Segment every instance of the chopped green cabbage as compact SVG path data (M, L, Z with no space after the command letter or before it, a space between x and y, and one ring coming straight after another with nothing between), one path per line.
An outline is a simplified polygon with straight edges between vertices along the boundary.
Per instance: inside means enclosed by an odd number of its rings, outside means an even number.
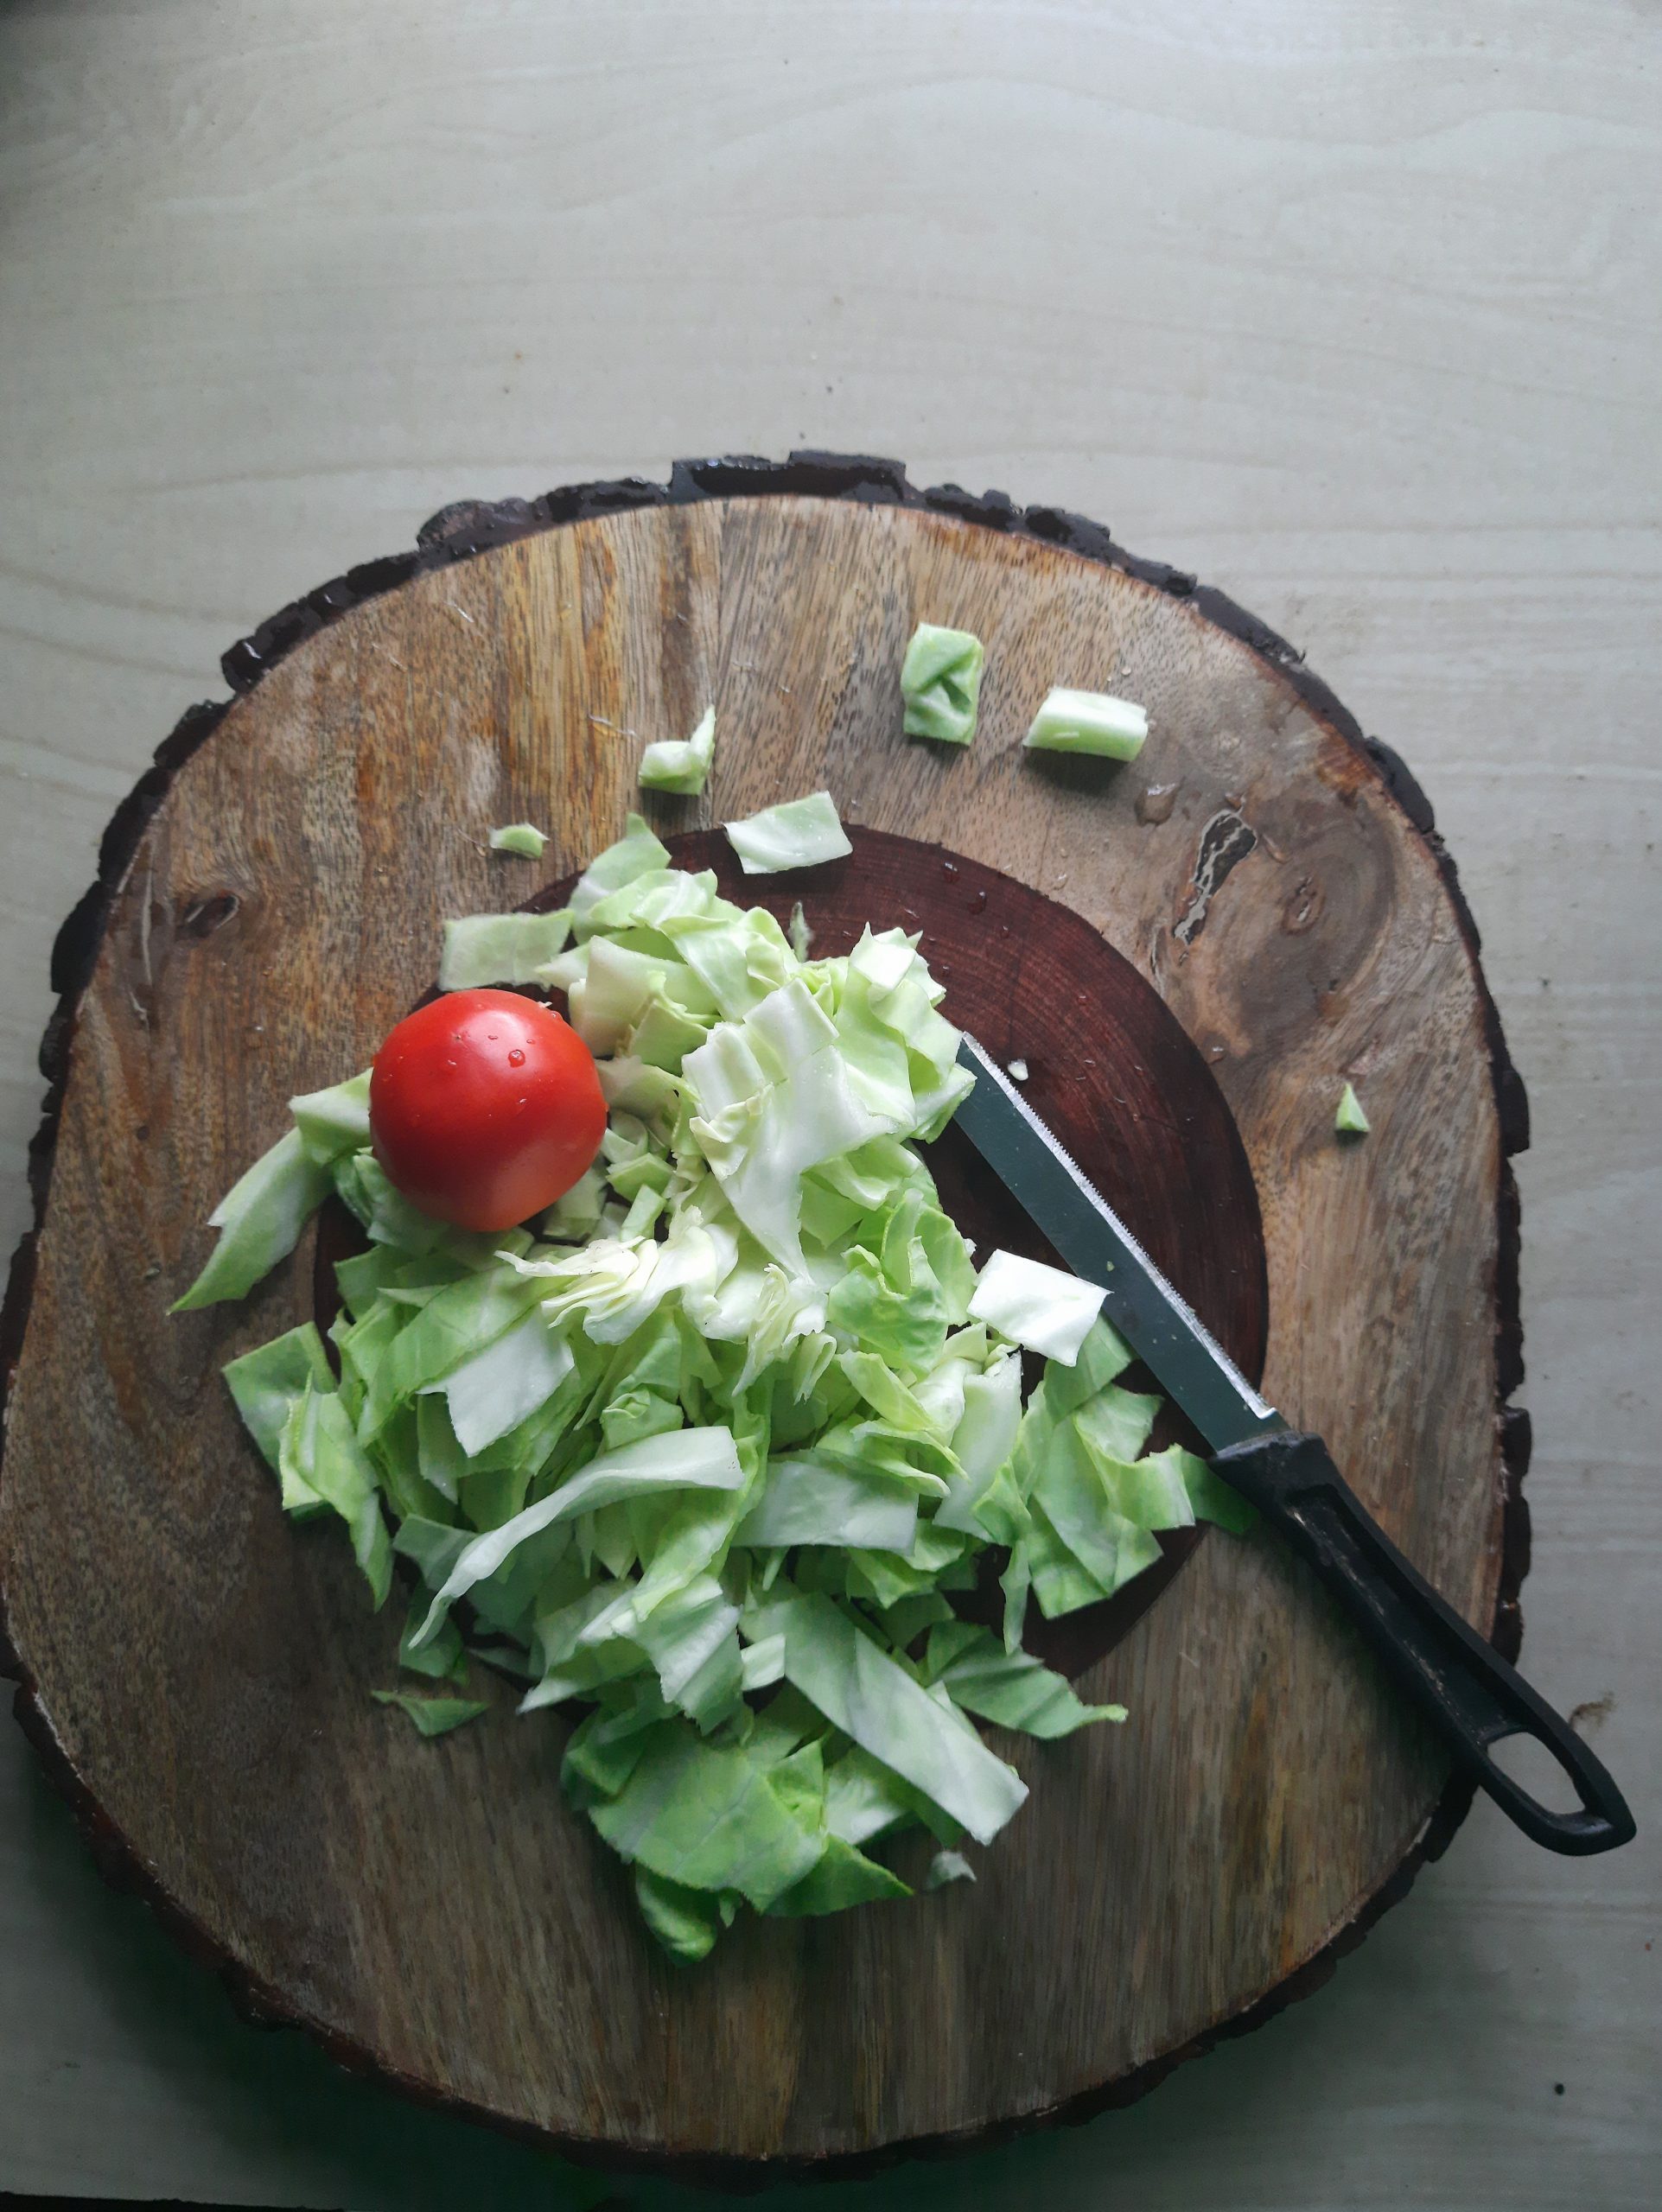
M424 1675L432 1680L466 1682L468 1666L467 1654L459 1630L448 1620L435 1637L417 1647L412 1640L420 1630L426 1612L426 1604L417 1598L408 1614L399 1648L398 1662L401 1669Z
M546 834L527 821L494 829L489 835L489 849L536 860L540 858L549 840Z
M1082 1343L1102 1305L1105 1291L1074 1276L1007 1251L994 1251L983 1269L969 1310L973 1318L983 1320L1013 1341L1068 1366L1073 1364Z
M1095 755L1124 761L1134 759L1141 751L1148 735L1148 715L1142 706L1109 695L1060 688L1053 690L1043 702L1023 741L1026 747Z
M463 1458L474 1459L546 1403L576 1366L570 1347L548 1330L538 1313L532 1312L491 1344L425 1390L443 1392L454 1433Z
M1000 1642L984 1628L952 1619L931 1630L926 1662L927 1672L944 1687L955 1704L976 1715L1044 1739L1062 1737L1094 1720L1125 1721L1126 1707L1117 1704L1090 1706L1081 1701L1067 1681L1025 1651L1007 1652Z
M332 1387L333 1378L322 1342L314 1324L308 1322L227 1363L223 1371L242 1420L273 1471L279 1468L279 1442L295 1399L304 1392L308 1382L325 1391Z
M1336 1110L1334 1126L1340 1135L1361 1136L1369 1132L1371 1125L1353 1084L1347 1081Z
M880 1760L983 1843L988 1843L1025 1801L1028 1790L1015 1770L989 1750L975 1729L946 1700L933 1699L914 1673L823 1592L811 1592L763 1608L785 1637L784 1674L813 1707L874 1758Z
M542 981L544 969L564 951L571 934L571 913L563 909L552 912L471 916L446 922L439 972L440 989L449 991L487 986L535 983Z
M640 877L669 868L669 852L637 813L628 814L624 836L597 855L573 891L570 910L575 919L583 920L608 897L637 882Z
M712 761L715 732L715 709L710 705L686 740L658 740L645 747L639 770L639 781L642 787L681 795L697 795L703 792Z
M1125 1714L1087 1699L1022 1648L1029 1604L1050 1618L1107 1597L1159 1554L1156 1532L1206 1518L1244 1529L1248 1511L1200 1459L1146 1448L1159 1401L1123 1385L1131 1353L1099 1314L1100 1290L1003 1252L977 1272L918 1148L942 1128L971 1083L928 965L900 929L869 929L847 957L810 960L807 931L720 898L713 874L682 871L634 816L623 839L595 859L560 915L471 917L446 931L443 983L532 980L562 991L598 1060L609 1124L594 1168L535 1225L487 1238L447 1228L399 1196L368 1148L366 1077L294 1100L295 1125L218 1209L219 1243L186 1304L237 1295L294 1246L312 1209L332 1190L359 1220L367 1248L336 1266L343 1306L325 1342L309 1321L226 1365L227 1385L291 1515L344 1526L376 1605L389 1596L396 1559L410 1585L398 1662L423 1688L375 1694L435 1735L486 1710L462 1694L471 1649L521 1682L520 1712L578 1707L561 1770L566 1792L630 1869L642 1921L674 1959L704 1957L741 1910L800 1917L907 1896L880 1853L920 1826L941 1846L925 1884L971 1878L958 1844L990 1841L1022 1804L1028 1787L978 1726L1050 1741ZM994 1548L1006 1554L1003 1634L960 1620L952 1607ZM822 849L793 833L776 809L752 849L790 866ZM1043 1376L1023 1403L1021 1347L1046 1354Z
M625 1783L614 1798L592 1808L594 1826L621 1856L688 1889L735 1893L765 1911L814 1868L824 1847L772 1774L740 1748L719 1748L671 1722L650 1728Z
M902 664L901 686L904 707L903 727L906 734L968 747L974 738L984 653L981 641L972 632L920 623L911 639Z
M371 1073L367 1071L326 1090L291 1098L288 1107L308 1156L326 1166L341 1155L369 1145L369 1109Z
M377 1690L372 1693L376 1701L396 1707L408 1716L422 1737L431 1738L443 1734L483 1714L489 1708L485 1701L445 1697L426 1697L409 1693Z
M800 799L775 805L746 819L724 824L727 836L738 855L744 873L750 874L780 872L814 865L847 855L853 850L828 791L820 791Z
M300 1128L287 1131L236 1183L209 1217L208 1225L220 1232L207 1265L171 1310L178 1312L242 1297L296 1246L309 1220L330 1190L330 1170L308 1151Z

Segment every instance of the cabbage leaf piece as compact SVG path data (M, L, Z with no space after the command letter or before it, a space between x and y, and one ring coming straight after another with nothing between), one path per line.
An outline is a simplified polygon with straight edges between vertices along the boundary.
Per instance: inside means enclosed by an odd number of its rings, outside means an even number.
M575 886L570 905L574 923L581 923L602 900L646 874L666 868L670 859L668 850L655 836L640 816L632 811L627 817L624 836L599 854Z
M548 912L469 916L445 922L439 972L439 988L446 992L491 985L521 985L539 982L547 966L563 952L571 934L571 914L567 909Z
M209 1216L208 1225L220 1232L214 1249L199 1275L170 1310L177 1313L242 1297L294 1249L310 1218L331 1188L330 1168L307 1152L300 1130L292 1128L236 1182Z
M723 826L746 874L770 874L812 866L848 855L853 850L828 791L820 791L800 799L781 803L751 817Z
M594 1459L579 1473L502 1524L474 1538L459 1554L437 1592L416 1643L427 1642L455 1600L498 1572L514 1549L543 1530L604 1505L684 1489L732 1491L741 1488L744 1477L730 1428L713 1427L656 1436Z
M371 1071L367 1071L328 1089L290 1098L288 1107L307 1154L315 1160L326 1165L370 1143L369 1114Z
M1122 761L1133 760L1142 750L1149 729L1145 709L1133 702L1106 694L1058 687L1047 695L1023 741L1025 747L1094 755Z
M638 778L641 786L680 795L696 795L703 792L711 764L715 737L715 709L710 705L686 740L660 740L649 743L642 754Z
M434 1738L449 1732L485 1713L489 1709L486 1701L455 1698L425 1696L407 1692L377 1690L371 1693L377 1702L395 1707L405 1714L423 1738Z
M1027 1652L1008 1653L989 1630L954 1620L931 1630L925 1671L945 1688L955 1704L988 1720L1047 1740L1062 1737L1093 1722L1124 1722L1127 1709L1120 1704L1090 1705L1079 1699L1067 1681Z
M1101 1306L1105 1291L1068 1273L1003 1250L995 1250L984 1267L968 1308L971 1317L988 1323L1010 1339L1065 1365L1072 1365Z
M1369 1133L1371 1125L1353 1084L1346 1082L1334 1116L1334 1130L1341 1136L1360 1137Z
M541 1313L533 1312L450 1372L442 1382L425 1386L445 1395L454 1433L464 1456L475 1458L540 1409L575 1370L576 1361L568 1344L553 1333Z
M332 1389L334 1380L323 1344L314 1323L308 1322L228 1363L222 1371L245 1425L273 1472L279 1469L279 1441L292 1408L309 1386L324 1392Z
M925 623L918 626L907 646L901 673L905 734L968 747L974 738L984 653L981 640L971 632Z
M1027 1788L1015 1770L989 1750L971 1724L945 1699L938 1700L825 1595L806 1592L785 1602L771 1614L786 1636L785 1675L833 1726L924 1795L982 1842L989 1842L1026 1800Z
M590 1808L589 1816L599 1833L621 1857L659 1878L695 1891L735 1891L759 1910L766 1910L812 1871L825 1850L825 1837L806 1828L781 1798L766 1770L739 1749L712 1746L684 1725L671 1723L651 1729L627 1779L614 1796Z

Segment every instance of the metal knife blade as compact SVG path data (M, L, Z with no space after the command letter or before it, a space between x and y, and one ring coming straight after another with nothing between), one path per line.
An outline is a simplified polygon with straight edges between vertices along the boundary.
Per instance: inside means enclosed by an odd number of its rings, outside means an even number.
M976 1077L974 1088L958 1108L953 1125L962 1130L1074 1274L1105 1292L1103 1312L1215 1451L1284 1428L1283 1417L1256 1391L991 1057L965 1032L957 1060Z

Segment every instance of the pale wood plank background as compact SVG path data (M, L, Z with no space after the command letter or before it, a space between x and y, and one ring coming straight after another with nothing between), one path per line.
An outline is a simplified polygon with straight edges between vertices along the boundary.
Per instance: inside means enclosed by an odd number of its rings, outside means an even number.
M1662 17L1649 0L1199 0L1194 6L733 4L665 0L11 0L0 25L0 1229L17 1230L51 931L88 880L100 824L185 702L218 691L217 654L248 623L353 559L396 547L443 501L665 465L673 452L818 445L898 452L915 473L1073 505L1226 587L1286 632L1424 778L1468 886L1537 1129L1522 1180L1537 1564L1525 1587L1528 1668L1561 1704L1580 1704L1647 1825L1630 1852L1582 1867L1536 1854L1481 1807L1446 1859L1313 2002L1092 2128L821 2196L829 2206L1357 2207L1634 2208L1653 2201L1659 2058L1659 1466L1655 1348L1661 1332L1657 713ZM595 2186L345 2082L293 2039L253 2037L134 1908L106 1896L11 1730L0 1731L0 2188L310 2205L581 2204ZM632 2206L691 2202L626 2181Z

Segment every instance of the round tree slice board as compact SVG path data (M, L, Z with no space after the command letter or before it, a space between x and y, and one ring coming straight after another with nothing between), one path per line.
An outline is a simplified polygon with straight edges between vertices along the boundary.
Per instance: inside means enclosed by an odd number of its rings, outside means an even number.
M685 733L713 699L719 733L709 795L646 808L662 832L703 828L825 785L851 823L965 855L1068 907L1157 991L1227 1098L1256 1183L1269 1285L1265 1391L1331 1448L1395 1541L1468 1618L1515 1648L1524 1428L1503 1402L1518 1379L1515 1215L1505 1154L1523 1141L1522 1109L1457 894L1419 793L1270 632L1189 579L1137 563L1073 518L912 488L890 464L812 459L680 467L667 489L630 483L436 518L417 554L359 571L280 615L226 658L237 698L187 718L106 837L100 879L60 939L35 1238L20 1255L8 1304L0 1576L21 1716L109 1866L143 1889L255 2012L300 2024L401 2088L577 2152L717 2177L837 2168L1124 2100L1221 2031L1308 1986L1458 1821L1465 1797L1328 1605L1270 1538L1208 1538L1081 1685L1130 1707L1129 1725L1014 1750L1033 1796L965 1885L817 1923L744 1923L698 1970L672 1967L640 1930L621 1871L559 1796L559 1724L516 1723L506 1691L481 1723L428 1744L367 1695L394 1680L398 1609L372 1617L346 1544L286 1522L218 1376L220 1365L309 1310L310 1239L244 1305L167 1317L205 1255L213 1205L285 1122L285 1099L365 1065L386 1028L430 983L445 917L519 905L621 831L645 741ZM979 737L968 753L901 737L897 670L918 620L974 629L988 647ZM1148 705L1150 741L1130 766L1025 753L1020 738L1053 683L1120 692ZM1043 961L994 1048L1060 1066L1070 1024ZM488 829L528 817L553 836L539 865L487 853ZM1374 1134L1341 1147L1332 1118L1346 1079L1364 1096ZM1218 1162L1195 1160L1191 1210L1219 1186Z

